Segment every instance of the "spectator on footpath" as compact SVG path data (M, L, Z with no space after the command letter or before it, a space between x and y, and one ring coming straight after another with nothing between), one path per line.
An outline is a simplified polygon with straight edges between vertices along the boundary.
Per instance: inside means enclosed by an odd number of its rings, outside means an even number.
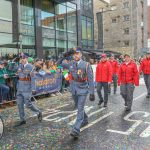
M112 81L112 68L110 63L107 59L107 55L106 54L102 54L101 56L101 60L97 66L96 71L96 76L97 88L97 92L99 97L99 101L98 105L101 105L104 101L104 107L107 107L108 99L108 92L109 88L108 90L109 85ZM104 91L104 99L101 92L103 87Z
M146 54L146 58L145 58L141 61L140 70L140 74L143 72L145 84L147 89L147 94L146 98L150 98L150 52L149 50Z
M130 111L132 106L133 98L133 94L135 87L135 86L139 86L139 74L136 63L132 60L131 61L130 55L126 54L124 56L124 62L120 65L118 77L118 84L120 87L121 94L125 102L125 105L126 111Z
M96 69L97 65L94 59L90 59L90 63L93 71L94 85L96 87L97 86L96 83L95 79L96 77Z
M4 62L2 61L0 61L0 95L1 99L0 103L5 103L7 99L7 95L9 92L9 88L6 84L6 79L10 78L9 77L8 73L5 67L4 66Z

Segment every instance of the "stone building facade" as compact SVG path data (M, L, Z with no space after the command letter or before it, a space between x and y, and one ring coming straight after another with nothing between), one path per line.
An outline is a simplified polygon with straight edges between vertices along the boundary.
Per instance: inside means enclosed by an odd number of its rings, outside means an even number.
M150 6L148 6L148 14L147 18L148 22L148 46L150 49Z
M124 53L122 54L127 53L134 57L139 57L141 52L141 48L146 47L147 47L147 12L146 14L147 8L147 0L137 0L139 1L133 0L110 0L110 2L108 5L102 2L97 2L99 1L94 0L94 4L95 26L95 34L98 33L95 36L95 48L100 49L109 50Z

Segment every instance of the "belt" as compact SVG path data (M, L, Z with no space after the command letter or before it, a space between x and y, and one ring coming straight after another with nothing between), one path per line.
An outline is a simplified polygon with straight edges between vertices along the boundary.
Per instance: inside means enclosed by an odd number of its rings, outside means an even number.
M73 77L73 81L79 82L82 83L88 81L86 80L74 79Z
M19 78L20 81L31 81L31 79L29 78Z

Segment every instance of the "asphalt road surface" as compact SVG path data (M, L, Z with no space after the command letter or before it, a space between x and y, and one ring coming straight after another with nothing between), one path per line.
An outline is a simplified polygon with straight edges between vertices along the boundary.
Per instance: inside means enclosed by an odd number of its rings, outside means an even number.
M0 142L0 150L6 150L4 149L13 150L24 150L29 149L38 150L80 150L150 150L150 99L145 99L146 93L145 85L141 84L140 86L135 88L134 97L133 107L131 112L125 112L124 102L119 93L119 89L116 95L109 95L109 101L108 108L100 107L98 105L98 96L95 102L90 102L87 98L85 109L89 117L89 124L81 129L81 133L78 140L74 140L69 134L72 126L75 120L76 114L71 96L69 93L63 95L59 95L55 97L41 99L37 101L38 106L43 110L43 121L39 124L37 117L31 113L27 109L27 124L20 127L15 128L14 126L19 119L18 114L17 107L9 108L5 109L1 114L4 121L5 127L4 135Z

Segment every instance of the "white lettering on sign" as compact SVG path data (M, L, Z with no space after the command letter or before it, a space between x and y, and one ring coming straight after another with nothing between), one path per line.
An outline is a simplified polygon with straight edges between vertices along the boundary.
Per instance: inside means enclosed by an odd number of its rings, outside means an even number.
M130 135L133 131L134 133L135 129L144 121L140 120L130 119L131 116L137 114L141 114L139 113L144 114L143 117L146 118L149 116L150 116L150 113L141 111L134 111L136 112L132 112L128 114L128 115L124 117L124 120L131 122L136 122L126 131L121 131L109 129L106 131L110 132L126 135Z

